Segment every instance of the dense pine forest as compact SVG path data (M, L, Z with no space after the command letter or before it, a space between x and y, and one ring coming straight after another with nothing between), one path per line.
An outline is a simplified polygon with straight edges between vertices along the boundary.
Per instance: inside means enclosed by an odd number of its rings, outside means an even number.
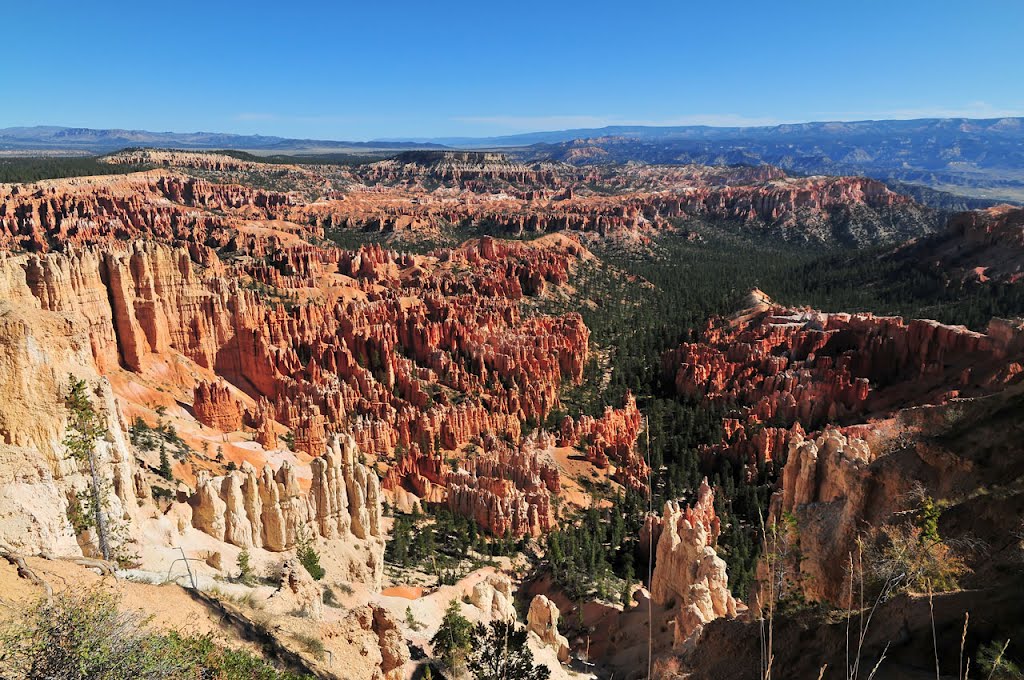
M126 174L148 169L144 166L130 165L118 165L100 162L96 157L66 157L55 156L51 157L0 157L0 183L26 183L49 179L101 175Z

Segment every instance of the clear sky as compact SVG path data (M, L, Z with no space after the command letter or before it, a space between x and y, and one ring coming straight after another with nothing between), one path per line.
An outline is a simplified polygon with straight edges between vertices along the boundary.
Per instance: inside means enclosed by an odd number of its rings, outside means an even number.
M790 0L630 2L531 0L452 2L348 2L183 0L115 2L5 2L0 63L0 127L43 124L166 131L217 131L350 140L403 136L487 135L612 124L743 124L876 118L1024 115L1024 3L1020 0Z

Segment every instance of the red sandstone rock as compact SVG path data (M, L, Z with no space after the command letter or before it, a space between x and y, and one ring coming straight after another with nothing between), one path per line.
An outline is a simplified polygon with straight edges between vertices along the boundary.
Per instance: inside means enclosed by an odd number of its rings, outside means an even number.
M870 314L827 314L809 310L791 310L765 302L728 320L712 319L698 341L685 344L664 356L664 367L674 375L679 393L721 403L734 403L744 409L744 418L727 420L723 443L704 449L705 455L724 454L751 466L773 460L794 438L829 423L853 423L873 414L886 415L898 407L945 402L953 385L960 396L983 395L1019 379L1016 372L1006 369L1008 359L1024 355L1024 334L1018 325L995 321L987 335L927 320L906 321L897 317L877 317Z
M205 425L227 432L235 431L241 429L243 422L243 411L241 403L231 395L231 390L225 382L209 383L201 380L194 388L194 396L193 411L196 419Z
M624 406L618 409L608 407L602 417L597 419L583 415L578 421L568 417L562 423L559 442L560 446L574 446L580 448L588 461L600 468L607 468L612 461L616 466L614 479L625 486L646 493L650 469L642 454L636 450L637 439L642 426L642 418L632 394L627 394Z
M537 437L529 438L516 448L487 434L482 439L484 449L468 456L453 470L440 455L425 454L415 445L388 470L382 485L387 490L405 489L430 502L446 502L451 509L476 521L483 529L497 536L538 536L554 528L554 518L551 507L551 496L560 492L560 479L553 461L537 447L542 446Z

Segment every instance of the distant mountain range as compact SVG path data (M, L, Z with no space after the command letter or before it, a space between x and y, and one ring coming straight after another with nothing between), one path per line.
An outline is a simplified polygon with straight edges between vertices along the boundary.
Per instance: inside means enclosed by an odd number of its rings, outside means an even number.
M973 119L967 118L840 122L816 122L758 127L675 126L671 127L625 126L545 132L486 138L439 138L419 141L468 148L516 148L515 153L529 160L547 160L583 164L619 163L631 161L672 164L698 163L711 165L772 164L797 174L864 175L890 182L916 185L981 199L1024 202L1024 118Z
M376 141L389 143L402 142L432 143L458 147L519 147L540 144L555 144L584 139L616 137L647 141L691 141L714 142L733 141L742 139L783 142L805 141L809 139L877 139L882 136L892 139L902 136L919 136L923 134L936 134L951 138L974 135L1003 135L1020 139L1024 138L1024 118L970 119L964 118L928 119L836 122L814 122L752 127L721 127L700 125L682 126L612 126L529 133L502 136L484 137L395 138Z
M134 146L198 149L231 149L280 153L367 153L429 148L500 149L526 161L548 160L578 164L640 162L674 164L694 163L711 165L772 164L798 174L865 175L892 183L915 185L980 199L1024 202L1024 118L970 119L962 118L841 122L816 122L758 127L673 126L615 126L479 138L466 137L383 139L366 142L288 139L282 137L199 132L183 133L52 127L0 128L0 152L76 152L103 153Z
M797 174L864 175L886 181L921 185L959 195L998 201L1024 202L1024 118L1004 118L981 120L960 118L901 121L864 121L848 123L808 123L745 128L717 128L701 126L665 128L623 127L553 133L549 141L540 141L538 136L519 136L520 141L538 140L529 146L529 158L581 164L639 161L650 163L721 165L755 165L767 163ZM452 140L438 139L436 143L452 143Z
M194 149L228 149L260 151L321 153L364 150L431 148L442 148L434 143L397 142L388 143L298 139L271 136L202 132L187 133L155 132L139 130L75 128L52 126L0 128L0 151L26 151L106 153L129 147L148 147Z

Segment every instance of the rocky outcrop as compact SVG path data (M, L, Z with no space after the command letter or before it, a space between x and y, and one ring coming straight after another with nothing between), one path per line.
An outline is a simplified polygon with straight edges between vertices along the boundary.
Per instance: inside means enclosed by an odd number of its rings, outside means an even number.
M375 605L369 605L373 616L372 630L376 633L378 640L378 646L382 657L380 667L383 680L399 680L404 676L403 669L405 664L410 658L409 649L402 635L400 626L386 609Z
M219 350L233 337L232 317L239 304L226 281L206 278L204 268L194 258L205 259L210 273L219 271L219 262L211 250L200 248L173 248L153 243L134 242L127 244L63 254L24 256L8 259L4 264L12 274L18 271L42 310L75 315L87 325L94 360L98 369L105 372L119 365L134 371L140 371L148 356L177 350L208 369L217 367Z
M562 174L570 172L570 168L546 164L525 164L512 161L504 153L469 151L440 151L419 150L400 153L394 158L370 164L361 173L369 182L392 183L399 180L421 182L428 178L453 186L484 192L509 185L520 185L534 187L557 187L563 183Z
M676 645L691 643L699 637L704 625L717 618L736 616L736 602L729 589L725 562L716 553L715 548L720 531L720 524L714 509L714 495L706 480L700 485L694 505L684 508L672 501L666 503L662 516L656 551L656 560L651 582L651 598L659 605L679 608L675 617L674 641Z
M907 267L919 268L923 267L932 268L944 277L953 277L969 283L981 283L1014 284L1024 279L1024 209L1002 204L982 211L965 212L953 216L939 233L905 245L887 257Z
M583 415L577 420L566 418L561 425L559 446L580 448L589 462L601 469L609 467L611 461L617 466L612 478L629 488L646 493L650 469L642 454L637 449L637 440L643 421L632 393L627 393L623 407L618 409L608 406L600 418Z
M676 368L675 379L679 393L718 400L732 399L749 406L764 420L800 422L806 427L860 415L880 405L883 388L887 396L899 397L892 383L918 381L920 398L939 398L953 387L961 394L980 392L1009 357L1020 354L1023 336L1020 329L992 330L985 334L928 320L905 321L899 317L880 317L869 314L830 314L807 310L793 310L775 306L749 315L741 314L734 323L711 320L700 342L685 344L669 356Z
M770 518L786 535L783 540L796 542L791 554L803 556L787 566L793 582L803 597L811 601L822 601L851 606L848 561L856 551L856 541L865 519L871 515L868 509L872 487L867 481L871 475L869 468L876 456L864 440L831 429L812 439L797 436L790 442L786 463L782 472L781 491L773 500ZM796 530L791 535L783 520L786 516L795 518ZM755 599L763 603L766 593L758 593Z
M194 388L193 412L197 420L207 426L227 432L232 432L241 429L243 422L243 408L241 402L234 398L228 385L222 381L214 383L199 381Z
M358 451L351 437L336 436L324 454L312 462L313 475L312 486L308 494L302 492L293 466L285 461L275 472L269 465L260 472L246 463L238 470L221 477L213 477L201 472L195 492L188 501L192 509L192 525L217 539L242 547L253 546L273 551L283 551L295 547L302 536L319 535L326 539L345 538L349 536L364 539L381 537L381 504L376 474L357 461Z
M417 446L402 455L384 476L383 487L391 492L407 491L428 502L445 503L454 511L475 520L484 529L495 536L539 536L555 527L550 498L560 492L560 478L553 460L546 451L554 442L538 434L527 438L516 446L490 435L486 435L478 440L482 446L463 458L454 469L441 455L423 453Z
M901 407L945 402L952 398L988 394L1022 379L1006 366L1020 362L1024 351L1024 334L1019 324L995 319L985 334L928 320L906 321L902 318L787 309L764 301L728 319L711 319L699 340L685 344L663 357L666 370L673 376L680 394L723 404L732 403L741 407L743 416L724 422L725 437L721 444L703 449L706 455L726 455L753 468L777 457L793 439L828 423L849 424L859 422L874 414L886 415Z
M27 185L5 185L0 188L0 248L40 252L138 238L190 241L199 244L211 240L227 243L232 218L204 211L216 211L242 218L271 218L280 214L291 202L287 195L236 185L218 184L163 171L152 171L128 175L49 180Z
M551 499L560 487L558 473L552 461L542 456L535 443L528 442L516 449L491 441L489 451L463 461L465 466L447 475L445 479L448 507L460 514L475 520L483 529L496 536L540 536L555 528Z
M535 596L531 602L528 614L527 629L528 633L536 635L542 644L552 647L556 650L558 661L564 664L570 661L570 652L567 638L558 632L558 624L560 613L557 606L543 594Z
M470 595L470 603L481 611L486 619L490 621L500 620L509 621L515 621L517 617L513 595L513 586L510 578L504 574L496 573L488 576L474 585Z
M162 149L139 148L128 149L102 157L100 161L114 165L147 166L160 166L170 168L190 168L220 172L237 171L255 171L267 169L267 164L240 159L221 153L201 151L189 151ZM285 170L297 170L296 166L274 166L273 169L278 172Z
M409 648L402 635L400 625L387 610L375 604L367 604L350 609L339 622L322 625L321 631L328 645L339 652L336 656L335 667L342 669L343 677L359 680L401 680L405 677L404 667L410 658Z
M681 196L668 198L662 210L665 215L695 215L767 225L779 231L780 235L825 242L843 242L851 244L863 244L897 240L934 231L940 226L935 213L917 204L910 198L892 191L880 181L863 177L819 177L798 178L784 177L753 185L699 188L680 192ZM889 219L896 215L900 216L898 222Z
M323 621L323 594L322 589L297 559L292 558L285 561L281 568L281 582L278 590L271 598L283 600L303 616L315 621Z

